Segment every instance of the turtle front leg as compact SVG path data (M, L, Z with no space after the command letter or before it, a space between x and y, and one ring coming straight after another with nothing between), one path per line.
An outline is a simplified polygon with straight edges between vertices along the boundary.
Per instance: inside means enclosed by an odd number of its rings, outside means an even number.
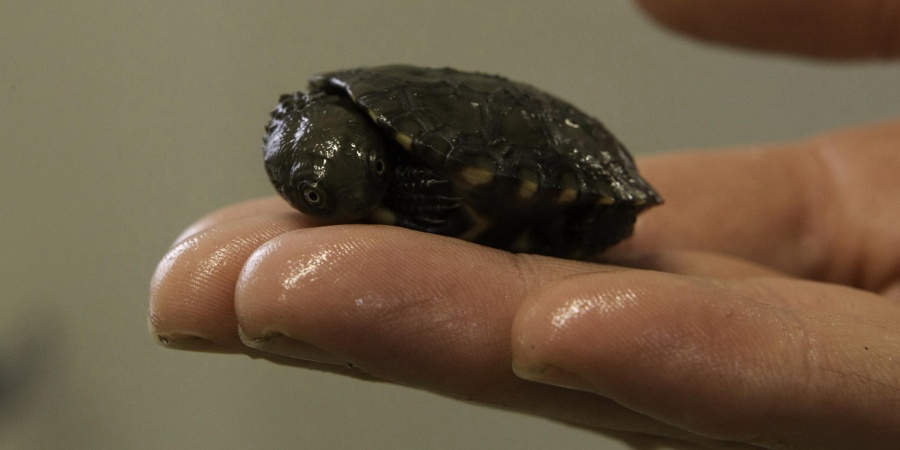
M460 208L461 199L456 193L450 181L433 170L424 167L405 164L399 164L394 171L394 178L385 195L382 209L373 214L373 222L395 225L419 231L451 236L459 235L465 229L465 221Z

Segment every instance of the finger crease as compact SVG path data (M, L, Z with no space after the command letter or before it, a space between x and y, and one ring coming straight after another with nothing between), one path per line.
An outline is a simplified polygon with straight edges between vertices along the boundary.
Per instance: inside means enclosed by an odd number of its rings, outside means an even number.
M837 280L846 284L859 287L865 280L866 269L863 255L859 250L864 247L850 240L861 237L854 223L855 218L848 211L847 201L839 185L843 162L832 146L823 141L813 142L814 151L810 152L814 162L820 169L815 172L821 175L805 185L808 210L805 232L813 258L811 276L820 280ZM834 259L834 255L842 255L839 260Z

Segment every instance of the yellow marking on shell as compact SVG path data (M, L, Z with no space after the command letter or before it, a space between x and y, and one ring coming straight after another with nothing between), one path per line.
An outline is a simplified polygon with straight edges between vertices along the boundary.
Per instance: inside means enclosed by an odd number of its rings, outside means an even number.
M412 147L412 137L403 133L396 131L393 136L396 142L400 144L403 148L409 151ZM377 115L370 109L365 110L369 116L374 122L378 123L379 119Z
M458 237L467 241L474 241L492 226L493 222L488 218L478 213L467 204L462 204L461 206L464 212L472 221L472 226Z
M395 132L394 138L403 148L407 150L411 150L412 146L412 137L408 135L399 132Z
M559 184L561 191L559 195L554 199L556 203L572 203L579 197L579 181L577 176L572 173L565 173L559 177Z
M517 192L518 197L525 200L533 198L537 192L538 188L538 184L534 182L530 181L523 181L519 183L519 188Z
M573 189L563 189L560 193L554 200L557 203L570 203L574 202L577 198L578 194L577 190Z
M519 168L517 171L516 176L519 181L519 184L517 194L519 198L525 200L532 199L536 194L539 188L540 175L537 168L525 166Z
M611 205L615 203L615 199L612 197L607 197L603 196L605 197L600 197L597 201L598 204L603 205Z
M478 186L493 181L494 177L494 174L475 167L466 167L459 171L458 177L464 182L472 186Z

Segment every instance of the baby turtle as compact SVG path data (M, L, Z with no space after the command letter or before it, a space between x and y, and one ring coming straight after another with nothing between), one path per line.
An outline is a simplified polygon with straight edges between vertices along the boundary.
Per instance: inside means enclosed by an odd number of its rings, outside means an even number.
M277 191L296 209L332 223L366 222L393 225L455 237L506 250L584 259L631 235L637 213L663 200L639 174L628 152L603 125L571 105L533 87L494 75L396 65L329 72L311 77L309 91L283 95L268 124L264 141L265 167Z

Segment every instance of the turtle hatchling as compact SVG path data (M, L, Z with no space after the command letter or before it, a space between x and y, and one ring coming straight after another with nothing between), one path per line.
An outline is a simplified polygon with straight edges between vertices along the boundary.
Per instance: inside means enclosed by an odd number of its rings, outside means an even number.
M564 101L531 86L494 75L399 65L333 71L310 77L309 91L283 95L271 116L264 139L265 167L275 188L294 208L330 223L362 222L393 225L453 237L511 251L580 259L589 258L630 235L638 213L663 201L659 195L639 174L627 150L601 123Z

